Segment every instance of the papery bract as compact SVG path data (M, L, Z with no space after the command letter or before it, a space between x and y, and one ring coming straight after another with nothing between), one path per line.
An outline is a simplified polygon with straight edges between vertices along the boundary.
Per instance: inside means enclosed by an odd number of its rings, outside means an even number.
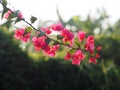
M21 39L24 33L25 29L19 29L17 30L16 30L14 34L14 38L18 39L19 41Z
M102 47L101 46L97 46L96 50L99 51L103 50L102 49Z
M64 58L66 60L70 60L70 59L72 56L68 51L67 54Z
M46 53L46 54L51 57L54 57L56 55L55 52L56 51L51 51L53 50L49 51Z
M100 54L96 53L95 56L96 58L100 58Z
M63 25L60 23L56 23L58 24L52 24L50 27L51 29L55 31L59 31L63 29Z
M84 55L81 50L77 50L72 56L72 64L79 65L82 60L84 59Z
M18 17L21 19L23 19L23 16L21 12L18 12Z
M86 40L85 49L86 51L87 49L90 53L91 55L94 51L94 46L95 48L94 43L94 37L92 36L88 36Z
M60 35L63 36L63 42L65 42L69 41L71 46L73 45L74 38L74 34L69 30L67 29L63 29L62 31L61 29Z
M91 36L88 36L86 41L87 43L94 44L94 37L90 35Z
M44 45L45 46L46 46L46 42L45 41L46 37L44 36L40 37L34 37L32 38L33 44L36 50L38 51L42 48L43 49L44 48L45 49Z
M12 13L9 9L4 15L4 18L7 19L8 19L11 13Z
M28 34L22 36L21 40L24 42L25 42L29 41L30 35L30 33L26 33Z
M90 58L89 59L89 63L92 63L97 64L96 58L92 57Z
M57 51L59 49L60 45L58 44L51 47L53 48L50 48L54 51Z
M18 40L22 40L23 42L27 42L29 40L30 36L30 32L24 35L25 29L19 29L17 30L16 30L14 34L14 38Z
M94 44L88 43L86 44L85 45L85 50L89 51L91 55L94 51L93 52L94 48Z
M52 31L47 27L43 28L40 29L45 32L47 34L51 34Z
M86 33L82 31L79 31L77 35L79 41L82 42L80 41L84 40Z

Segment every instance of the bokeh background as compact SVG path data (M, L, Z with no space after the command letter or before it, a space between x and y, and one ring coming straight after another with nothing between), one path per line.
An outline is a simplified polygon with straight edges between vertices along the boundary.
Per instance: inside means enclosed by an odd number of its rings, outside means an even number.
M18 27L23 27L27 24L21 22L14 25L8 21L4 20L0 20L0 90L120 90L120 34L120 15L119 8L120 10L119 0L62 0L34 0L28 1L30 0L22 0L18 1L12 0L7 1L10 2L9 7L13 9L18 9L22 12L24 17L29 21L29 17L32 15L36 16L38 19L34 26L38 28L49 25L56 22L60 22L66 27L70 29L74 32L76 32L79 30L85 31L88 34L94 35L96 45L100 45L104 48L101 52L101 57L98 61L97 65L87 63L87 57L85 62L83 61L80 66L72 65L71 62L63 60L65 54L65 47L61 48L55 58L51 58L44 56L42 52L35 52L32 43L24 43L17 41L13 38L14 30ZM0 6L0 13L2 13L2 6Z

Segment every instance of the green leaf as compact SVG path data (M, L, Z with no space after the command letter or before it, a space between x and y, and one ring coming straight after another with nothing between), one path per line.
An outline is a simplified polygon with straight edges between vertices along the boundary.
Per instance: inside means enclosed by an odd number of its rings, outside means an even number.
M8 18L9 19L15 18L17 16L14 14L12 12Z
M19 18L16 19L14 24L15 24L20 21L22 20Z
M37 19L37 18L33 16L32 15L30 19L31 23L34 23Z
M1 19L3 19L4 14L9 10L5 8L3 8L3 13L2 11Z
M76 50L74 49L72 49L68 52L70 52L70 54L74 54Z
M63 37L59 35L57 35L57 38L58 40L62 40Z
M81 44L78 39L75 39L75 44L79 47L80 47L80 43Z
M7 1L6 0L2 0L4 5L7 6Z
M48 38L45 40L48 45L51 41L51 40L52 39Z
M64 43L67 45L70 46L70 42L68 41Z
M25 30L24 36L25 35L33 30L31 27L26 27Z
M52 45L58 45L60 43L57 41L53 41Z

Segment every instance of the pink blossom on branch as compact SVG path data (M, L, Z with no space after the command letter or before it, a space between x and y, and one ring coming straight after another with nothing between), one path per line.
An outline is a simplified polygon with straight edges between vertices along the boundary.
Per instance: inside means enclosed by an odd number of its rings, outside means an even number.
M17 30L16 30L14 34L14 38L18 40L22 40L23 42L27 42L29 40L30 36L30 32L26 34L23 33L25 33L25 29L19 29Z
M48 56L53 57L56 55L56 51L59 49L60 45L58 43L57 45L53 45L49 51L45 52Z
M101 45L100 47L99 45L96 49L97 51L101 51L102 49Z
M72 56L72 64L79 65L84 58L84 55L81 50L77 50Z
M58 24L53 24L49 27L54 31L61 31L63 29L63 25L60 23L56 23Z
M80 41L84 40L86 33L82 31L79 31L77 36L79 41L82 42Z
M4 18L7 19L8 19L12 12L9 10L4 14Z
M97 59L100 58L100 54L98 53L96 53L95 56Z
M63 36L63 40L62 38L63 42L68 42L66 41L70 42L71 47L72 46L74 41L74 32L73 34L70 30L66 29L64 29L60 31L60 35Z
M91 55L94 51L94 46L95 48L94 43L94 37L92 36L88 36L86 40L85 49L86 50L90 52Z
M41 49L45 49L46 43L45 41L46 37L44 36L40 37L34 37L32 38L33 44L36 50L39 51Z
M18 17L21 19L23 19L23 16L21 12L18 12Z
M70 59L72 56L68 51L67 54L64 58L66 60L70 60Z
M92 63L97 64L96 58L92 57L89 59L89 63Z
M47 34L51 34L53 32L47 27L43 28L40 29L45 32Z

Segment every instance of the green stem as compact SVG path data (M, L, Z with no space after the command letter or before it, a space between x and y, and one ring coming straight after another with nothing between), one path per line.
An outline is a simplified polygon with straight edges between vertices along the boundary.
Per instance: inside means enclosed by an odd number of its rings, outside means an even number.
M102 69L105 76L106 88L106 90L110 90L109 85L108 76L106 68L102 59Z

